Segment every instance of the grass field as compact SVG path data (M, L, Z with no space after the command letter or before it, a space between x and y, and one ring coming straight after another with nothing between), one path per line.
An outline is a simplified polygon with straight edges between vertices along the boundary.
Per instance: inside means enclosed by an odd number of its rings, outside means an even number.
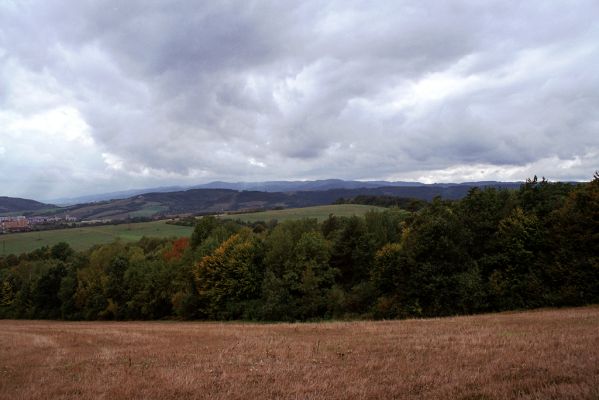
M296 324L266 324L167 322L102 322L0 321L0 399L338 399L599 399L599 307L580 308L436 319L376 322L343 322Z
M144 236L153 237L190 236L194 228L167 224L163 221L154 221L152 222L98 226L35 232L19 233L0 235L0 255L17 254L31 251L44 246L51 246L62 241L69 243L75 250L84 250L96 244L109 243L117 239L128 241L137 241Z
M249 222L277 220L281 222L288 220L294 220L304 218L315 218L321 221L325 220L330 214L341 217L347 217L355 215L360 216L371 210L386 210L385 208L365 205L345 204L339 205L330 205L301 208L297 208L238 214L225 215L223 218L238 220Z
M109 243L117 239L128 241L135 241L144 236L153 237L190 236L194 228L167 224L163 221L90 227L10 234L0 235L0 255L17 254L31 251L44 246L51 246L63 241L69 243L75 250L84 250L96 244ZM337 216L363 215L370 210L385 210L385 208L362 205L352 205L344 204L279 210L242 214L227 215L222 217L248 222L277 220L281 222L287 220L306 218L316 218L321 221L327 218L331 213Z

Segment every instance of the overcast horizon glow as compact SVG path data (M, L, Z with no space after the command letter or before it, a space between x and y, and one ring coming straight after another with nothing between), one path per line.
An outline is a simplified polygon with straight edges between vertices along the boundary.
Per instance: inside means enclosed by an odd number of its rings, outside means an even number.
M103 1L4 1L0 3L0 194L41 200L145 187L199 184L215 180L238 181L340 179L451 182L490 180L519 181L537 175L553 180L590 180L599 163L599 2L595 1L398 1L394 2L328 1L281 2Z

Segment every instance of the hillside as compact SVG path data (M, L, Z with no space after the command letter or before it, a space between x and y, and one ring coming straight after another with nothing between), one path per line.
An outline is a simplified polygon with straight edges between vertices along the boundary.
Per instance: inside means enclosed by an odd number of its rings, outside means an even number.
M227 182L217 181L194 186L193 189L223 189L242 190L272 192L309 191L319 191L335 189L350 189L373 188L392 186L425 186L425 184L418 182L413 182L371 181L363 181L332 179L326 179L322 180L294 181L276 181L254 182Z
M358 196L390 196L430 201L438 195L446 199L456 200L464 197L475 184L433 184L433 185L319 190L283 192L241 191L230 189L192 189L183 191L146 193L127 198L93 203L86 203L62 208L59 214L67 214L82 219L122 219L138 217L150 217L182 214L221 213L227 211L252 210L263 210L277 208L297 208L332 204L341 198L348 199ZM489 183L485 186L515 189L519 187L519 184Z
M576 186L531 182L518 191L479 190L458 201L433 201L415 213L394 209L356 215L371 207L351 204L268 211L282 223L242 224L216 217L188 218L178 221L186 226L159 226L157 222L131 223L93 228L103 237L85 238L89 230L79 227L64 231L17 233L0 237L1 252L15 252L11 239L26 238L28 243L53 247L20 257L0 257L1 318L126 319L160 319L183 318L212 320L305 321L338 318L381 318L432 317L555 306L599 304L599 275L595 260L599 251L595 237L597 230L595 199L599 199L599 175L592 182ZM48 240L73 242L83 246L99 242L108 244L89 253L72 252L68 246ZM329 217L331 210L344 210L350 218ZM145 240L127 245L143 236L173 238L164 240ZM282 220L293 212L298 220Z
M340 205L329 205L298 208L293 208L278 210L273 210L249 213L235 214L224 215L222 218L229 219L238 220L251 223L259 221L267 222L274 220L281 222L292 220L296 220L305 218L316 219L321 222L329 217L330 214L340 217L362 216L370 211L383 211L387 209L374 206L355 204L342 204Z
M457 186L490 186L510 188L519 188L520 182L505 182L487 181L460 183L426 184L418 182L392 181L364 181L333 179L326 179L322 180L292 181L237 182L231 182L217 181L190 186L171 186L135 189L104 193L99 193L76 197L52 199L52 204L71 205L112 200L124 199L147 193L161 193L183 191L194 189L226 189L238 191L285 192L310 191L320 191L336 189L355 189L389 187L415 187L438 186L442 187Z
M127 242L140 240L144 236L153 238L186 237L191 235L194 228L169 224L164 221L153 221L149 222L98 226L87 226L75 228L51 230L35 232L27 232L4 235L0 235L0 256L30 252L45 246L51 247L61 242L66 242L74 249L79 251L87 249L95 245L110 243L116 240Z
M32 211L53 208L57 207L56 206L39 202L34 200L19 198L8 197L4 196L0 196L0 214L6 213L10 213L24 211Z
M192 189L180 191L143 193L126 198L84 203L63 207L58 207L29 200L0 197L0 213L18 212L27 215L53 214L59 216L69 215L84 220L105 219L120 220L139 217L152 217L187 214L220 213L227 211L254 210L266 210L276 208L294 208L329 205L340 199L351 199L357 196L386 196L430 201L437 196L452 200L462 199L473 187L482 186L510 189L516 189L520 187L519 183L481 182L454 184L420 184L416 186L390 186L376 187L317 189L339 184L357 184L356 181L326 180L328 181L296 182L279 182L281 189L304 186L308 190L282 191L269 191L222 189ZM264 189L276 187L271 185ZM369 182L373 185L380 182Z

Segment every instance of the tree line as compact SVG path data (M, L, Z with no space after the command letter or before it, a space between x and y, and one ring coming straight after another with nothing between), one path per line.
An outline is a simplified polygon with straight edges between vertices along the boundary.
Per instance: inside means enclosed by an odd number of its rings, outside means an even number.
M322 222L310 219L279 223L275 221L246 224L207 216L199 219L190 238L162 239L144 238L134 243L116 242L76 253L66 242L25 254L0 257L0 317L79 320L132 319L177 319L297 321L343 318L389 318L428 317L554 306L572 306L599 302L599 176L596 172L593 181L574 185L530 179L517 190L473 188L462 200L448 201L437 198L409 213L397 208L368 213L362 217L341 218L332 215Z

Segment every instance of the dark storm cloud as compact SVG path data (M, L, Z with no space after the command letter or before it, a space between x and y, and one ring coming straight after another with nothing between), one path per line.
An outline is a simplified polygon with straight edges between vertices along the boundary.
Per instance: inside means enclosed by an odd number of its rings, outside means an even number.
M598 126L599 79L593 69L599 64L599 6L592 0L568 2L480 2L476 1L428 2L243 2L81 1L7 2L0 4L0 75L3 81L17 75L0 96L4 112L0 118L12 127L4 137L24 141L17 122L61 106L69 116L84 132L73 136L88 143L86 156L72 162L73 168L86 170L107 185L122 186L129 182L195 182L213 179L362 178L436 179L466 180L475 177L500 179L524 179L531 171L556 178L589 179L599 156ZM6 168L16 168L0 153ZM6 155L10 143L0 143ZM35 129L29 126L32 147Z

